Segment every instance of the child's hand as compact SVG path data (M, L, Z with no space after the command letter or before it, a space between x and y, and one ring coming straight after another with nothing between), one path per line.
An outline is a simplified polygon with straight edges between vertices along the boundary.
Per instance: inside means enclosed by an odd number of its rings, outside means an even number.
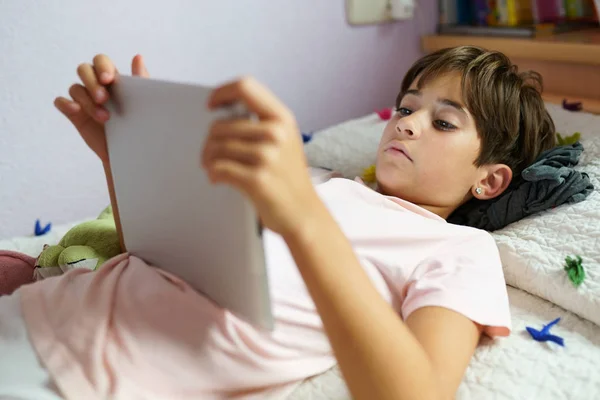
M230 184L245 193L254 204L264 226L283 235L292 234L319 200L309 176L300 133L293 115L270 91L253 79L247 78L222 86L214 91L209 101L209 108L216 108L240 102L251 112L257 116L258 120L242 119L217 121L212 127L202 155L202 165L207 171L212 182Z
M77 72L83 84L73 84L68 91L72 100L62 97L57 97L54 102L55 107L68 118L78 131L86 143L99 157L103 163L108 163L108 154L105 136L104 124L110 117L108 112L103 105L109 100L109 94L106 87L115 81L119 73L111 60L106 55L96 55L93 60L93 64L84 63L78 66ZM137 55L132 59L132 75L148 77L149 75L145 67L141 56Z

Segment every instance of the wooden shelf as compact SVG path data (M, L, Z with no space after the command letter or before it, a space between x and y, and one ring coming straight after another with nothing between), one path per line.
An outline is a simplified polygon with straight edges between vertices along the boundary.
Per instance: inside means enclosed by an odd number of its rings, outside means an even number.
M600 114L600 100L591 98L573 97L571 98L563 96L550 93L543 93L542 95L543 99L549 103L558 104L562 104L562 101L566 99L568 101L577 101L582 103L583 111L595 114Z
M427 53L445 48L466 45L472 45L501 52L507 55L521 70L533 70L539 72L544 80L544 90L543 97L548 101L554 103L561 103L563 99L582 102L584 111L600 114L600 28L555 35L551 35L535 38L508 38L475 36L431 35L422 37L422 46Z
M422 47L429 52L444 48L465 45L472 45L502 52L512 58L569 63L574 63L600 66L600 29L592 29L555 35L544 36L536 38L511 38L474 36L432 35L422 37Z

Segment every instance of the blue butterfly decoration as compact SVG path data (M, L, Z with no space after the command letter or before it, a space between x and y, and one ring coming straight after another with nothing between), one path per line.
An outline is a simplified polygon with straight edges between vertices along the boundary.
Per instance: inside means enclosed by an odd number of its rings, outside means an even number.
M36 220L35 231L34 230L35 236L41 236L49 232L51 228L52 224L50 223L49 222L46 226L42 227L41 224L40 219Z
M560 317L543 326L542 330L537 330L531 327L526 327L526 329L535 341L544 342L548 341L553 342L561 346L564 346L564 339L561 337L556 335L550 334L550 329L560 321Z
M313 133L306 133L302 132L301 135L302 135L303 143L305 143L309 142L312 138Z

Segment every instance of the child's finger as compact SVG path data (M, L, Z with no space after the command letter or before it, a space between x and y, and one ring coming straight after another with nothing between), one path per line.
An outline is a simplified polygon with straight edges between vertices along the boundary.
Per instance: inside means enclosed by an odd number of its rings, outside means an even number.
M82 85L76 84L71 86L69 93L73 100L79 104L82 108L86 114L98 122L103 123L107 121L109 117L109 115L107 111L104 107L96 105L89 95L87 90Z
M86 122L84 121L89 121L89 117L78 103L64 97L57 97L54 102L55 107L64 115L68 118L71 123L79 130L81 126Z
M87 90L90 96L97 104L101 104L108 99L108 93L105 88L101 85L97 79L96 72L91 64L80 64L77 69L77 72L84 86Z
M270 122L258 122L247 119L239 119L235 120L218 120L213 123L210 129L210 138L213 140L226 140L234 138L255 141L275 141L281 134L282 129L278 123Z
M70 117L75 115L82 110L81 106L77 103L73 101L61 96L56 98L54 102L55 107L62 113L70 119Z
M220 159L215 162L208 171L209 180L214 183L222 183L229 184L249 194L249 189L251 185L252 178L256 173L250 168L234 160L226 159Z
M114 81L118 74L118 72L114 64L111 59L107 56L103 54L99 54L94 57L93 64L93 68L96 74L97 79L99 83L105 86L108 85Z
M236 161L246 165L259 165L265 158L265 154L269 152L268 145L236 139L221 141L208 141L203 151L202 158L202 165L207 169L218 160L223 159L228 159Z
M147 78L150 76L148 71L146 67L142 56L138 54L133 58L132 63L132 75Z
M269 119L286 120L291 118L291 115L287 108L280 102L278 98L265 87L253 78L245 78L226 84L214 90L209 100L208 105L211 109L222 107L241 102L245 104L250 112L254 113L261 119Z

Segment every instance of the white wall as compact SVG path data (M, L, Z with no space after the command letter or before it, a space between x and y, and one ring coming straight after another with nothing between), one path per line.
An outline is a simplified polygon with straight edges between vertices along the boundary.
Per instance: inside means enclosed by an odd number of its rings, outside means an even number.
M144 55L154 77L212 84L242 74L253 74L266 83L296 112L299 123L304 131L314 130L391 104L398 89L402 75L419 54L419 35L433 31L437 13L435 0L420 0L417 18L413 21L357 28L346 25L343 0L222 0L218 1L192 0L151 1L145 0L112 1L68 0L42 2L34 0L0 0L0 238L32 233L36 217L56 224L96 215L108 203L103 174L99 164L68 123L52 106L53 97L64 94L76 78L75 67L100 52L111 55L122 71L127 69L130 58L138 52Z

